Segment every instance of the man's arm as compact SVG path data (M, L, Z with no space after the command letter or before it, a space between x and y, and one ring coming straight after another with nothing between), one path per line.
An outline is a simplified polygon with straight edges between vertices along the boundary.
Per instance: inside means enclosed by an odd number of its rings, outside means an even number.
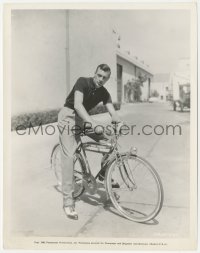
M74 108L78 114L83 120L85 123L89 123L88 125L89 129L90 127L94 129L96 133L101 134L102 132L102 127L99 128L100 125L101 127L101 123L98 123L92 119L92 118L88 113L83 105L83 93L77 90L74 95Z
M74 108L78 114L83 120L84 122L88 122L92 124L93 121L91 117L88 113L83 105L83 93L77 90L76 89L74 96Z
M109 113L112 118L112 122L113 121L117 123L122 121L116 111L112 103L108 103L107 102L106 107Z

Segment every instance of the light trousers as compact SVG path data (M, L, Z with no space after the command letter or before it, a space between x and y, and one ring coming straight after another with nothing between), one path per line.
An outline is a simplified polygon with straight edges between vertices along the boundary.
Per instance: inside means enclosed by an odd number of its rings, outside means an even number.
M62 180L62 184L63 202L63 206L74 206L75 202L73 197L74 187L74 177L73 172L74 168L73 157L77 147L78 143L80 140L80 128L83 129L84 124L83 120L79 117L75 111L67 107L63 107L60 111L58 115L59 140L60 145L61 149L61 158ZM106 140L105 135L93 134L89 135L94 141Z

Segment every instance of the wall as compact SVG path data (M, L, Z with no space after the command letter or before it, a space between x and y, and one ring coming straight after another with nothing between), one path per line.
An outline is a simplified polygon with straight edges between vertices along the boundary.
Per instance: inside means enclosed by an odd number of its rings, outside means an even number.
M166 101L166 97L169 93L166 89L167 86L169 90L170 88L169 82L152 82L151 85L151 91L155 90L159 93L159 97L157 98L162 99L161 96L163 96L163 100Z
M140 75L140 74L145 75L147 74L149 77L149 74L145 71L139 68L133 64L118 56L117 57L117 63L123 66L123 77L122 75L123 82L122 80L123 86L128 82L126 81L130 80L131 81L134 77L134 79ZM148 98L148 81L147 81L143 83L143 87L141 87L142 93L141 99L144 101L146 101ZM123 99L124 99L124 94L122 95ZM125 90L123 89L122 89L123 91Z
M97 66L102 63L107 63L111 68L112 73L110 79L105 86L111 94L113 101L117 101L117 90L116 67L116 56L115 51L116 41L113 33L112 32L112 21L110 16L107 11L89 10L70 10L69 15L69 41L70 63L70 82L69 87L73 87L74 84L79 77L82 76L86 77L93 76Z
M141 98L142 101L147 101L148 99L148 93L149 95L148 86L148 81L144 82L143 81L143 86L141 88L142 93Z
M148 78L147 81L143 82L143 86L141 87L142 95L141 97L142 101L147 101L149 97L149 91ZM137 67L136 70L136 75L137 77L141 75L143 76L147 75L150 79L152 77L151 75L146 72L146 71L142 69Z
M122 101L126 100L125 99L124 89L124 85L126 85L128 81L131 81L135 76L136 69L134 65L122 58L118 56L117 57L117 63L121 65L122 67Z
M63 104L66 96L67 64L67 48L68 40L67 36L68 32L67 17L68 16L67 11L63 10L16 10L12 12L12 67L12 115L24 112L38 111L46 109L61 107Z
M136 75L136 68L135 66L124 59L118 56L117 57L117 63L123 66L123 85L125 85L129 79L129 81L131 81L133 77L134 78Z

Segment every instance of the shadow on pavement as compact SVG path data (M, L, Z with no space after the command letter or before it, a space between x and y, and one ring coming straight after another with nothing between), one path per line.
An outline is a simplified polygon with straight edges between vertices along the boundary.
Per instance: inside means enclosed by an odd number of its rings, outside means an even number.
M77 201L81 201L80 200L90 205L97 206L101 206L107 211L111 212L111 213L120 217L124 219L129 220L126 218L117 211L114 207L110 199L107 199L106 191L105 191L104 187L99 186L95 195L93 195L89 194L86 190L78 199L77 197ZM152 219L152 220L145 222L137 222L138 223L148 225L158 225L159 223L156 219ZM54 186L54 187L57 191L61 193L61 187L57 185ZM135 221L128 220L131 222L135 222Z
M124 217L124 216L119 213L118 213L116 209L112 210L112 203L110 202L111 203L106 203L108 204L104 206L104 209L124 219L128 220L128 219ZM145 222L138 222L129 220L130 222L134 222L147 225L158 225L159 223L156 219L152 219L152 220Z
M97 193L95 195L91 195L87 192L84 192L82 196L81 195L79 199L86 203L91 205L96 206L100 205L103 206L106 201L106 193L104 189L102 188L103 189L98 188Z
M181 114L184 113L190 113L190 109L184 109L183 111L179 110L174 111L173 109L169 109L166 111L170 111L176 113L176 112Z

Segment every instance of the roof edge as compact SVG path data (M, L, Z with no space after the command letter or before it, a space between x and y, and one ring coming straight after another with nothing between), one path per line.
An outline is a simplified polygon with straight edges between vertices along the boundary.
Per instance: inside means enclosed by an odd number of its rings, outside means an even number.
M134 65L135 65L145 71L152 76L154 75L152 71L149 67L144 65L140 62L133 58L118 50L116 50L116 52L117 56L118 56Z

